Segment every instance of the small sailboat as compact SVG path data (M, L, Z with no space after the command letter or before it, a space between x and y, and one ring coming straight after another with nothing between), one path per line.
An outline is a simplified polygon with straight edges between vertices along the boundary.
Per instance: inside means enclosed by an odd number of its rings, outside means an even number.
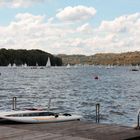
M57 113L46 111L39 111L37 110L33 111L28 110L24 111L13 111L9 112L5 113L7 112L0 113L0 117L1 121L2 119L16 122L27 123L39 123L56 122L69 121L80 120L82 117L79 115L73 115L66 113L60 114L62 113Z
M108 69L114 68L113 65L107 65L106 69L107 68Z
M23 66L24 67L26 68L27 66L26 62Z
M66 68L70 68L71 67L69 63L68 63L66 67Z
M15 69L16 65L14 62L12 67L14 67Z
M139 66L137 64L134 68L133 65L131 71L139 71Z
M10 62L8 65L8 67L11 67L12 66Z
M50 58L49 56L46 64L47 69L48 68L51 67L51 63Z

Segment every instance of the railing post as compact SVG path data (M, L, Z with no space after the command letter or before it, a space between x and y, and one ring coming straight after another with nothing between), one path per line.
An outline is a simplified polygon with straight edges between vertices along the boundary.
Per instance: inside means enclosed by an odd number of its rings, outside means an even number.
M13 97L12 104L12 109L15 110L16 110L17 102L17 97Z
M50 97L48 104L48 111L50 111L51 102L51 98Z
M96 123L99 123L100 119L100 104L98 102L96 105Z
M135 129L140 130L140 110L138 111L137 120L137 125Z

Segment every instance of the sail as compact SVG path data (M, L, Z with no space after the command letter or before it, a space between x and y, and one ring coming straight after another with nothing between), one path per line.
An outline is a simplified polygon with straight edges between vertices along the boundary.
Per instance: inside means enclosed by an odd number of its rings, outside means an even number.
M13 67L16 67L16 65L17 64L13 63Z
M11 67L12 66L10 62L8 66L9 67Z
M70 64L67 64L66 68L70 68Z
M26 62L23 66L23 67L27 67L27 66Z
M46 67L51 67L51 64L50 57L48 57L48 60L46 64Z
M38 67L38 63L36 61L36 67Z

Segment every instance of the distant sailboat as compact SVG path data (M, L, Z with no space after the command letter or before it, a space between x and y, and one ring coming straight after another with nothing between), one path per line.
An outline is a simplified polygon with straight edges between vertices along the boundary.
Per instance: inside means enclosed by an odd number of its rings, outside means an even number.
M107 68L108 69L114 68L113 65L107 65L106 69Z
M131 70L134 71L139 71L140 69L138 65L137 64L134 68L133 65Z
M9 67L11 67L12 66L10 62L8 66Z
M24 67L26 68L27 66L26 62L23 66Z
M16 64L14 62L12 67L16 67Z
M70 64L67 64L66 68L70 68Z
M51 63L50 58L49 56L46 64L46 67L51 67Z

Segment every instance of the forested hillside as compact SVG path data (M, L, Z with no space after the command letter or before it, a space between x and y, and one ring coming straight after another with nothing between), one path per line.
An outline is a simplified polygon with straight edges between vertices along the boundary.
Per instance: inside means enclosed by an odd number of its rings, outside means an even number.
M24 50L20 49L22 50L4 49L0 49L0 66L8 66L9 64L13 65L14 63L18 66L22 65L26 63L29 66L35 66L37 64L40 66L45 66L48 59L48 57L50 57L51 65L54 66L60 66L62 65L62 61L61 58L54 56L52 54L39 50Z
M49 53L39 50L25 50L19 49L21 50L5 49L0 49L0 66L8 66L9 64L13 65L14 63L18 66L22 65L26 63L29 66L34 66L37 64L40 66L45 66L49 56L50 58L52 67L53 66L58 66L70 64L73 65L77 64L102 65L140 65L140 52L136 51L137 52L130 52L117 54L113 53L102 53L89 56L81 55L67 55L63 54L55 56Z
M67 65L68 63L72 65L79 64L100 65L140 65L140 52L136 52L138 51L134 52L130 52L117 54L113 53L102 53L89 56L81 55L59 55L57 56L61 57L64 65Z

